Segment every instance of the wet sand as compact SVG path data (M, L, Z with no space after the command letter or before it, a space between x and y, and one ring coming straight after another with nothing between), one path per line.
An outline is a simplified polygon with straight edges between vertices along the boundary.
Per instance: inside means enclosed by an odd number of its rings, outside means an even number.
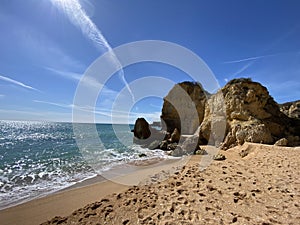
M182 164L185 164L185 160L181 159L175 159L173 160L164 160L159 162L156 160L148 160L138 161L133 165L124 165L105 172L102 176L95 177L76 184L70 187L44 197L35 199L6 209L0 210L0 217L1 225L17 225L15 224L30 225L39 224L56 216L67 216L77 209L101 199L107 195L124 191L133 185L138 185L148 180L149 176L160 173L159 180L167 179L170 173L174 173L174 168L181 167Z

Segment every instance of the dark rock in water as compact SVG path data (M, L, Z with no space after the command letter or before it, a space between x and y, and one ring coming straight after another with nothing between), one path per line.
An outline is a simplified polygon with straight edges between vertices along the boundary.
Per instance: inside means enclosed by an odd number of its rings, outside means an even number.
M139 139L146 139L150 137L151 133L150 129L149 124L144 118L138 118L135 123L133 131L134 132L134 136Z
M180 139L180 133L178 129L176 127L171 135L170 142L173 143L175 142L178 143Z
M146 148L154 149L158 147L160 142L168 137L168 133L163 131L159 131L151 127L147 121L143 118L138 118L135 123L135 125L133 130L134 134L133 143L141 145Z
M220 153L218 153L218 154L213 156L213 159L219 161L225 160L226 159L225 155L224 155Z

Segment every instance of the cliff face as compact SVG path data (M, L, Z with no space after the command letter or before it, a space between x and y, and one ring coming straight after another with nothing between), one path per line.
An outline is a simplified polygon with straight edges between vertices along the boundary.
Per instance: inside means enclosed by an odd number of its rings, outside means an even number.
M280 106L280 110L289 117L293 118L297 118L300 119L300 100L292 102L290 102L279 105Z
M164 99L161 118L164 129L171 133L177 128L181 134L193 134L201 123L203 121L206 101L207 97L205 92L202 87L199 83L191 82L183 82L178 84L177 84L172 88L168 94Z
M245 141L257 143L273 144L277 141L283 138L287 139L289 145L299 145L300 127L300 119L291 118L281 112L279 106L269 94L267 88L256 82L251 81L251 79L234 79L225 85L218 93L208 97L200 84L196 83L186 82L176 85L165 98L161 118L165 122L166 130L171 132L176 128L181 129L181 134L192 134L196 129L197 131L195 135L199 136L198 140L198 144L206 144L208 143L218 145L225 149L232 147L238 144L243 144ZM182 94L177 90L180 86L190 97L192 101L188 102L182 98ZM197 115L192 115L191 110L196 107ZM293 103L289 108L294 107Z
M253 82L249 79L236 79L231 81L222 88L221 91L223 93L226 110L227 120L227 128L226 135L222 147L226 149L238 144L241 144L246 141L249 142L270 144L274 144L278 140L282 138L287 138L288 142L293 145L299 143L299 138L295 137L299 135L299 121L290 118L280 111L279 106L269 94L268 90L259 83Z
M199 147L199 145L213 145L221 148L225 150L246 142L273 144L283 146L300 146L300 120L298 115L299 109L299 103L289 103L281 105L281 109L268 92L267 88L256 82L243 78L241 79L235 79L229 82L215 94L211 95L206 92L199 83L187 82L176 84L165 97L161 117L162 131L158 131L154 129L142 118L137 119L134 129L134 142L142 145L151 149L159 148L163 150L168 151L174 156L196 153L204 154ZM188 137L184 134L193 134Z

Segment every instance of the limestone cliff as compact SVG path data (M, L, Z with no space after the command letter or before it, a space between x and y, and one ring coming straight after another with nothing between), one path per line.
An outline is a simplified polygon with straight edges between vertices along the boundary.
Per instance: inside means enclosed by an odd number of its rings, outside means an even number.
M201 123L204 117L205 105L207 98L208 93L205 92L200 83L192 82L183 82L178 84L177 84L172 88L168 94L164 99L161 118L164 129L171 133L177 128L181 134L193 134Z
M230 148L237 144L241 144L246 141L249 142L270 144L274 144L278 140L282 138L287 138L290 144L297 144L299 138L295 137L299 135L299 121L288 117L283 113L280 110L279 106L270 95L266 87L262 86L260 83L251 81L250 79L236 79L231 81L222 88L221 91L223 93L226 110L227 120L227 127L226 136L222 148Z
M183 82L175 85L164 99L161 118L161 122L164 132L157 134L151 130L151 137L149 142L149 146L159 146L164 150L173 150L173 155L188 154L192 154L201 145L206 144L218 146L223 149L227 149L246 142L294 146L300 144L300 127L299 110L299 102L289 103L279 106L270 95L266 87L247 78L233 79L229 82L215 94L211 95L206 92L199 83L193 82ZM186 136L186 134L192 134L192 136ZM160 137L159 141L156 136Z
M280 106L280 110L284 113L289 117L293 118L297 118L300 119L300 100L297 101L289 102L282 104L278 105Z
M266 87L257 82L253 82L250 78L233 79L229 82L214 95L208 95L199 83L184 82L174 86L174 87L165 98L161 118L166 124L167 129L170 133L176 128L181 128L183 134L191 134L196 130L195 136L198 136L198 144L211 144L219 146L226 149L245 142L272 144L281 139L286 138L289 145L300 145L300 120L295 118L290 118L281 111L279 106L270 95ZM183 100L178 90L178 86L187 93L195 106ZM295 112L299 104L293 103L288 105L289 112ZM197 115L195 119L190 112L193 107L197 109ZM196 129L198 123L200 126ZM194 136L193 140L197 140Z

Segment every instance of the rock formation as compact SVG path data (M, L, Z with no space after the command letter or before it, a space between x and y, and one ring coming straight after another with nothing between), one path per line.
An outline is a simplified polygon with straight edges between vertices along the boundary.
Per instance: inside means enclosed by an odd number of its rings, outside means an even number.
M209 94L205 92L200 83L192 82L183 82L178 84L177 84L172 88L168 94L164 99L161 118L162 122L166 126L162 128L172 133L176 127L181 134L193 134L198 127L201 123L204 117L205 104L207 99L206 95Z
M287 146L288 144L288 140L285 138L283 138L281 139L277 141L276 141L274 145L277 146Z
M178 143L180 139L180 133L178 129L176 127L171 135L171 137L169 141L172 143Z
M243 144L245 141L257 143L274 144L279 139L286 137L291 144L297 144L296 136L300 134L299 129L299 120L291 119L281 112L278 105L270 95L267 89L258 82L254 82L249 79L235 79L226 84L220 91L223 93L226 110L227 122L226 136L222 146L225 149L232 147L238 144Z
M134 128L132 131L134 134L133 142L142 145L143 147L147 147L150 149L154 149L159 148L160 144L161 146L161 141L162 141L171 137L170 136L167 132L163 131L159 131L154 128L151 127L147 121L143 118L138 118L135 123Z
M139 139L146 139L150 137L151 133L150 129L149 124L144 118L138 118L135 123L133 131L134 132L134 136Z
M289 103L279 106L270 95L266 87L257 82L254 82L250 79L241 78L232 80L215 94L209 95L202 87L199 83L189 82L185 82L175 85L164 99L164 102L161 117L163 128L166 132L158 134L152 131L149 124L145 126L146 131L141 131L137 123L144 124L141 119L138 119L135 127L135 137L140 139L149 136L148 128L152 137L147 139L154 145L166 151L171 150L173 151L172 155L191 154L195 152L201 145L205 144L214 145L223 149L227 149L246 142L270 144L295 146L293 145L300 145L300 127L299 110L299 102ZM163 138L158 143L157 137ZM193 134L184 138L185 134Z
M297 101L296 101L285 103L280 105L280 110L289 117L293 118L297 118L300 119L300 100Z

